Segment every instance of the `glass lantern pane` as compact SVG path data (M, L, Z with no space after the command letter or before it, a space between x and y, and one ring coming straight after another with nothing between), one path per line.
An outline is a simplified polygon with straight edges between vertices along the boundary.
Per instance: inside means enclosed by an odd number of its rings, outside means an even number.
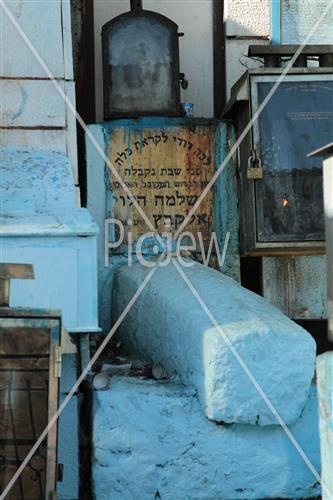
M152 112L167 112L174 107L172 63L172 34L169 28L151 16L128 18L115 23L109 33L108 46L108 59L111 82L110 87L107 91L109 95L109 112L113 114L119 113Z
M264 178L255 182L257 226L257 237L259 242L324 241L323 189L322 184L322 160L318 158L307 158L307 154L333 140L333 81L313 81L289 81L281 83L259 117L259 130L260 154L264 171ZM258 82L257 87L259 106L273 87L275 82Z

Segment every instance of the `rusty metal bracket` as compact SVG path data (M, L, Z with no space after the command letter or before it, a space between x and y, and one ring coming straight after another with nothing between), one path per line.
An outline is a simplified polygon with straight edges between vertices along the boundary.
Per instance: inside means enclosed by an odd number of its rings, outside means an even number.
M54 345L54 374L55 378L60 378L61 376L62 356L62 351L61 346L57 345Z
M185 73L179 73L179 78L181 86L185 91L188 87L189 83L187 79L185 77Z
M10 279L34 279L34 274L33 265L29 264L3 263L0 263L0 307L9 306L10 288Z

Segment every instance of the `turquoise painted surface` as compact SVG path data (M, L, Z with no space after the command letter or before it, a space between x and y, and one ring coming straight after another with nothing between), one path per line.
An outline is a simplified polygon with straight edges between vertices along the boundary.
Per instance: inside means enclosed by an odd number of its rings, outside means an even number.
M281 44L281 0L271 0L271 41L273 45L277 45Z
M222 271L227 275L240 282L240 266L238 230L239 226L238 205L236 178L236 163L231 159L223 169L216 182L216 186L214 189L214 229L217 233L221 250L223 248L228 232L230 233L230 238ZM229 122L218 124L215 134L215 158L216 170L220 167L230 150L230 144L233 144L235 137L233 127Z
M146 128L162 128L167 127L176 129L179 126L195 127L195 124L211 126L214 120L203 118L175 117L152 116L148 117L142 117L135 119L120 119L107 122L102 122L95 125L102 128L106 132L120 128L124 128L144 130Z

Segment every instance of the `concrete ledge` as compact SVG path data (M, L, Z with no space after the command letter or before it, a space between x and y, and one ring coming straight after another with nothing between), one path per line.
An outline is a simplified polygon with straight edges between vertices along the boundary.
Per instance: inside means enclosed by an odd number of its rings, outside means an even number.
M275 426L267 427L239 425L221 425L207 420L202 412L194 391L177 384L130 378L112 378L110 390L94 393L93 450L93 486L96 500L175 500L211 499L226 500L281 498L301 498L314 497L320 494L318 483L282 429ZM316 469L320 470L317 406L316 392L314 386L301 418L297 423L289 428Z
M226 344L219 330L215 328L172 263L158 269L119 329L121 337L129 349L154 362L162 363L170 375L178 374L184 384L192 386L197 390L199 400L208 419L222 422L266 425L277 424L276 420ZM235 348L287 424L295 422L300 416L308 397L311 380L314 374L315 358L315 342L309 334L260 297L238 285L235 281L218 272L198 264L186 270L188 277ZM149 270L137 264L131 267L122 266L115 273L113 301L113 320L123 310L145 278Z

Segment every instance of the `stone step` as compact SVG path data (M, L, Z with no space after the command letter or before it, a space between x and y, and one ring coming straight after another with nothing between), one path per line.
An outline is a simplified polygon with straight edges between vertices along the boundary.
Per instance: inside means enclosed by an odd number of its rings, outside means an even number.
M306 498L320 496L320 487L315 478L281 427L273 426L264 427L238 424L222 425L208 420L202 412L194 390L174 383L113 376L109 390L93 392L93 487L96 500L127 500L131 499L152 500L159 498L166 500L191 500L195 499L210 500L249 500L275 498ZM315 469L320 472L320 461L316 388L312 386L310 396L299 421L289 428Z
M203 411L209 419L221 422L266 425L278 424L277 420L258 391L259 386L263 390L285 422L289 425L299 418L307 400L315 366L315 342L309 334L262 298L242 287L232 279L212 269L196 263L192 267L183 269L196 290L217 322L215 327L171 261L166 267L159 267L122 323L119 329L120 337L130 351L140 355L145 359L163 365L169 375L178 374L183 384L196 388ZM136 264L131 267L125 266L119 267L115 274L113 300L113 319L115 320L127 305L151 269ZM245 370L249 370L258 385L256 389Z

